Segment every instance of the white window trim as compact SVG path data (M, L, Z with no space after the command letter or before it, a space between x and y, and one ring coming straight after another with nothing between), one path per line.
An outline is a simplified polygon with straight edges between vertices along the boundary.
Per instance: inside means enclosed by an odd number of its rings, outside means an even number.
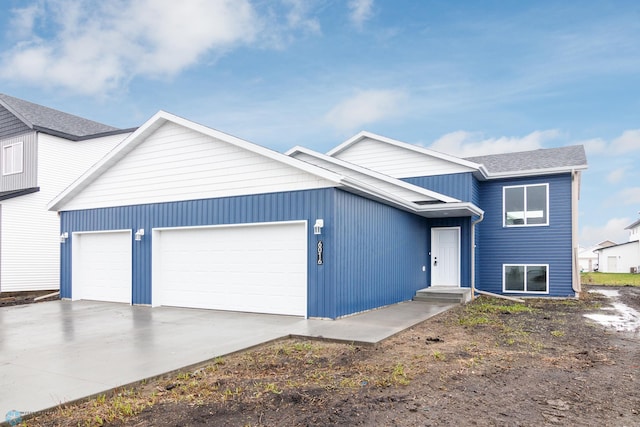
M540 184L529 184L506 186L503 187L503 195L502 199L503 203L502 217L503 223L503 227L507 228L516 227L532 227L549 226L550 213L549 196L549 183L542 183ZM525 216L527 211L526 200L526 187L533 187L536 186L546 186L546 208L547 212L546 219L546 223L540 224L507 224L506 219L506 190L512 188L525 188L524 203L524 208Z
M503 293L533 294L536 295L544 295L549 294L549 281L550 273L549 264L514 264L503 264L502 275L502 289ZM525 267L525 278L526 276L526 271L528 267L546 267L546 291L529 291L525 289L524 291L512 290L506 290L506 269L509 267ZM526 280L524 284L526 288Z
M3 176L17 174L22 173L24 168L24 146L23 142L18 142L6 145L2 147L2 168ZM13 169L11 171L7 172L5 167L6 163L6 157L8 148L16 147L20 145L20 149L22 160L19 165L18 169L12 160L12 164ZM13 152L12 154L12 158L13 160Z

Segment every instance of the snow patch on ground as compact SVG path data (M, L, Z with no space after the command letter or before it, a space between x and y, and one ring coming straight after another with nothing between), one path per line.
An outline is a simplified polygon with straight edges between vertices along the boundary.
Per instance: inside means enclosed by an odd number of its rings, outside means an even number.
M627 331L632 332L640 330L640 312L616 300L619 296L619 291L615 290L610 290L599 289L589 291L591 292L600 293L614 300L611 307L605 307L601 309L612 314L585 314L586 317L599 323L608 328L612 328L618 331Z

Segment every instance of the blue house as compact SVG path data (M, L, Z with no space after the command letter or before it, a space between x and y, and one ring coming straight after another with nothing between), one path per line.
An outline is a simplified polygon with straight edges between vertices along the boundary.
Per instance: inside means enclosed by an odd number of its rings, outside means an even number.
M474 288L496 293L530 296L574 296L580 289L576 255L576 215L581 171L587 167L582 146L462 159L368 133L362 132L324 155L301 147L279 153L161 111L139 128L51 202L48 209L61 213L61 294L63 298L100 300L157 306L173 306L282 314L331 319L411 299L420 288Z

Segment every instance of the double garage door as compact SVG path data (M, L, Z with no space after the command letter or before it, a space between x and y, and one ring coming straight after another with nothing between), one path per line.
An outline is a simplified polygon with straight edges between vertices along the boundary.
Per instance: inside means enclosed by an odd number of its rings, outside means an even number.
M306 222L294 222L206 227L154 229L152 233L152 305L185 307L306 316L307 310L307 249ZM86 299L132 303L132 247L140 242L133 241L131 230L100 233L74 233L72 293L74 299Z

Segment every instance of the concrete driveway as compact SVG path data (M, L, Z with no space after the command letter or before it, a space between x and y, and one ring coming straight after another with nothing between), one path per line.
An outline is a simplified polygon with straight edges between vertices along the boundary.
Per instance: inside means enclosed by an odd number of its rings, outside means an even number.
M0 308L0 423L8 411L32 412L41 411L60 404L107 391L116 387L159 375L288 336L304 336L363 343L375 343L450 308L451 304L418 302L407 302L338 320L303 319L298 317L162 307L158 308L89 301L56 301L36 304Z

